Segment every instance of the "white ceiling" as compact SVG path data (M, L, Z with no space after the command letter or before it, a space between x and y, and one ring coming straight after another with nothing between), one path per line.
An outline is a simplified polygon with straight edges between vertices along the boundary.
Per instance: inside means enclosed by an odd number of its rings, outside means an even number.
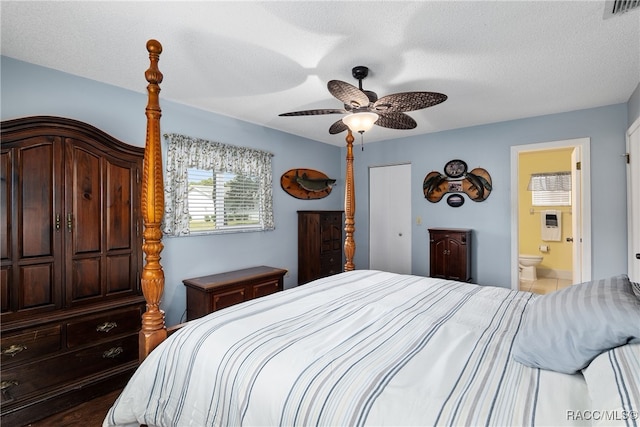
M290 2L220 1L179 2L61 1L1 1L1 54L7 56L146 94L144 73L149 63L145 46L148 39L156 38L164 47L159 66L164 75L160 99L173 101L335 145L343 145L345 134L329 135L328 128L340 115L278 117L278 113L319 108L342 108L342 104L328 93L326 83L333 78L358 85L351 75L352 66L367 65L371 71L363 86L381 96L404 91L432 91L447 94L449 99L440 105L409 113L419 124L415 130L391 130L376 126L363 138L368 142L627 102L640 80L640 9L604 20L605 1L474 1L417 1L294 1Z

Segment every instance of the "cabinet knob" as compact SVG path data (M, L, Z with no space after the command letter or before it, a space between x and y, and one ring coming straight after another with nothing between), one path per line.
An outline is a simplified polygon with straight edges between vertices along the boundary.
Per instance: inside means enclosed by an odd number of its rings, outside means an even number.
M106 322L101 325L99 325L96 327L96 331L99 332L108 332L113 329L117 327L117 323L115 322Z
M14 386L20 385L19 384L19 382L14 380L4 380L0 382L0 391L4 392L10 388Z
M20 344L14 344L3 350L0 352L4 355L7 355L13 357L17 354L27 349L27 346Z
M124 349L121 347L113 347L103 353L103 358L115 358L124 352Z

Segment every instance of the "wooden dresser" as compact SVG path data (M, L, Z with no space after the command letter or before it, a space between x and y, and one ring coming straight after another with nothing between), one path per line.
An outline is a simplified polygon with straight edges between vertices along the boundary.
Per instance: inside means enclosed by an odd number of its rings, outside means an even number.
M316 279L343 272L343 239L342 235L343 223L343 211L298 211L298 284L303 284Z
M183 283L186 287L187 321L201 317L210 313L245 301L275 293L283 290L284 276L288 270L265 266L260 266L211 275L184 280Z
M1 315L1 425L6 426L21 426L123 386L138 365L138 333L144 302L139 286L142 264L140 222L140 174L144 149L127 145L84 123L56 117L31 117L2 122L2 144L0 148L0 241L1 263L0 285Z
M430 276L434 277L467 282L471 281L471 263L472 235L470 229L454 229L433 228L429 229L430 241Z

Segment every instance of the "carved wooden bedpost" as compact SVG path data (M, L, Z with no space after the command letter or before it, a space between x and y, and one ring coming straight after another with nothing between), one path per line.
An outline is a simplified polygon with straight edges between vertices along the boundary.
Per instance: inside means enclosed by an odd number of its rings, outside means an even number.
M347 146L346 161L345 194L345 201L344 205L345 209L345 238L344 249L346 262L344 268L345 271L350 271L356 269L353 260L356 246L353 238L353 234L355 230L355 223L354 219L355 209L355 194L354 187L353 164L353 144L354 138L350 128L346 138Z
M146 311L142 316L142 326L139 336L139 356L140 362L159 344L168 336L165 325L164 312L159 308L164 286L164 274L160 261L160 253L163 249L161 223L164 210L164 199L160 123L161 111L159 103L160 84L164 78L158 67L159 57L162 51L162 45L157 40L149 40L146 45L149 54L150 66L145 75L148 85L148 103L146 108L147 126L143 172L142 193L141 197L144 226L142 250L146 256L146 261L142 272L141 283L144 296L146 300Z

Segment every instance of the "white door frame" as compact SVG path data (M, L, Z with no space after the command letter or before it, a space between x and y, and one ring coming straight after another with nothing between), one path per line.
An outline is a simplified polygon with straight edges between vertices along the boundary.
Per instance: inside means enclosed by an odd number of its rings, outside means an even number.
M517 290L519 286L519 270L518 266L519 242L519 219L518 214L519 198L518 183L519 161L519 154L524 152L579 147L581 156L581 175L582 202L580 207L572 207L572 209L581 209L581 230L582 242L576 241L579 239L574 239L574 245L582 244L581 252L582 258L580 273L582 282L591 280L592 269L591 232L591 201L590 178L590 138L578 138L574 139L511 146L511 288Z
M628 157L627 164L627 181L628 239L628 275L632 281L636 282L640 281L640 260L636 259L636 254L640 253L640 157L640 129L640 118L638 118L629 128L626 134L626 153ZM633 136L636 145L630 144Z

